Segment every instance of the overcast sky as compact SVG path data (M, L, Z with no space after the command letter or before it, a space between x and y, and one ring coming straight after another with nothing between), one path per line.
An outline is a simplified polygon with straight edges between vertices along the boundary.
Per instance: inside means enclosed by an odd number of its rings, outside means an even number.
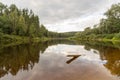
M62 32L75 31L80 31L84 29L86 27L93 26L95 24L99 23L99 21L103 16L104 18L103 14L106 10L110 8L111 5L116 3L120 2L120 0L0 0L0 2L4 3L5 4L9 5L14 3L15 4L20 8L27 8L32 9L35 13L35 14L39 15L41 23L45 25L47 28L48 29L52 31Z

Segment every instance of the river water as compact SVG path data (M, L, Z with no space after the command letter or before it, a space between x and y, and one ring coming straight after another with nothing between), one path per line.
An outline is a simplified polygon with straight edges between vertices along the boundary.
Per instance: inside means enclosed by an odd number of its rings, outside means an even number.
M109 42L108 43L102 42L92 42L82 41L76 42L78 41L58 40L54 40L52 41L48 41L41 43L37 43L25 44L13 46L0 46L0 80L120 80L120 48L119 43L115 43Z

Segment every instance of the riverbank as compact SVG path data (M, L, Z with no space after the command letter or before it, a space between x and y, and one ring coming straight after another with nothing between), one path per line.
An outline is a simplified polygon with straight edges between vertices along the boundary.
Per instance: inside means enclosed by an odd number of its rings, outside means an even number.
M31 38L27 36L24 36L12 35L1 33L0 34L0 48L2 46L3 47L7 47L17 45L23 44L36 43L44 42L53 40L57 41L55 40L67 40L70 38L66 38L54 37L49 36L45 37L44 36L40 37L35 37Z
M82 40L87 41L97 41L110 42L110 41L115 42L120 42L120 33L117 33L113 34L100 34L94 35L96 34L90 34L83 37L75 37L77 36L73 37L72 37L68 39L75 40L80 40L84 41Z
M42 37L43 38L37 37L31 38L24 36L18 36L14 35L2 34L1 32L0 37L0 46L5 47L17 45L23 44L32 43L43 42L49 40L50 40L50 38Z

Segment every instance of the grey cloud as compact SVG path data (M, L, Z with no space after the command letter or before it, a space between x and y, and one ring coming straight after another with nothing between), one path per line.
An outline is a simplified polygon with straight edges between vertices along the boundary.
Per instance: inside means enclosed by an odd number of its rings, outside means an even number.
M30 1L26 0L13 0L13 2L14 3L18 5L18 6L24 8L22 7L33 9L33 11L34 11L38 14L39 14L40 17L44 24L45 23L49 23L62 20L65 19L73 18L88 14L92 14L95 11L99 10L102 6L102 5L107 4L105 3L109 0L28 0ZM1 0L6 3L8 2L12 3L12 2L9 2L12 0Z
M57 21L65 19L74 18L89 14L93 14L91 13L95 12L101 8L98 8L102 5L105 5L103 4L107 2L104 0L94 0L94 2L89 0L81 0L83 1L79 0L70 0L72 1L68 0L52 0L48 3L47 4L49 5L45 5L41 6L44 8L40 9L40 13L39 14L43 20L45 19L47 23ZM45 15L47 16L42 16Z
M44 24L52 24L51 26L55 24L53 23L57 23L58 25L53 27L53 28L57 30L59 27L56 26L60 26L62 23L61 22L62 21L69 19L73 19L82 18L82 19L94 14L95 14L95 15L97 19L97 23L99 18L100 19L99 15L103 15L103 14L111 5L111 4L120 2L119 0L28 0L30 1L26 0L1 0L3 3L8 4L15 3L18 7L23 8L27 8L32 9L35 13L39 15L40 19L40 21ZM83 22L85 23L79 23L78 21L79 27L76 23L76 25L74 25L76 29L77 30L83 28L83 27L80 28L79 26L83 24L88 24L89 27L89 25L87 21L93 20L92 19L92 18L90 19ZM92 21L90 24L90 26L92 22L93 23ZM60 23L60 25L59 25L59 21ZM95 19L94 21L96 21ZM70 23L72 23L71 21Z

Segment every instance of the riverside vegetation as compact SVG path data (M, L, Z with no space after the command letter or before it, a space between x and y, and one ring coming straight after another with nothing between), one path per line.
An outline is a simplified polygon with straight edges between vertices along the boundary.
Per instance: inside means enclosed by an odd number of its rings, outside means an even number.
M39 17L38 16L34 14L32 10L24 9L18 9L16 5L14 4L13 4L9 6L5 5L2 3L0 3L0 44L9 43L13 43L17 44L32 42L36 42L48 40L52 38L57 38L61 37L64 38L72 36L76 33L72 32L64 33L60 33L49 31L47 30L43 24L40 24L39 19Z
M89 40L106 41L119 41L120 37L120 3L112 5L112 7L104 14L106 17L102 19L101 19L99 24L93 26L93 28L89 27L87 27L84 31L74 32L59 33L50 31L47 30L43 24L40 24L38 16L34 14L32 10L24 9L18 9L16 5L14 4L13 4L9 6L5 5L1 3L0 4L0 44L8 43L17 44L32 42L37 42L44 41L57 38L57 39L61 38L79 40Z
M88 26L85 30L84 28L84 31L78 32L75 37L77 40L90 40L105 41L119 41L120 39L120 3L116 4L113 4L110 9L109 8L107 12L105 12L104 16L105 14L105 18L101 19L99 24L93 26L93 28L89 27Z

